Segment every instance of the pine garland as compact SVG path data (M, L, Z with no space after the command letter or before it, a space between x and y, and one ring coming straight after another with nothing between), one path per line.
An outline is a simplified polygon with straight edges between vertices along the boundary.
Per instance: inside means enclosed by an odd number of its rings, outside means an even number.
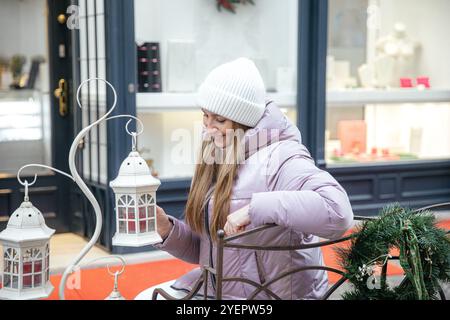
M408 208L403 208L398 203L383 208L379 219L365 221L357 230L358 235L352 238L349 248L336 248L339 262L345 273L348 280L355 286L351 291L344 293L343 299L350 300L425 300L438 298L438 281L445 282L450 282L450 243L445 230L438 228L435 224L435 216L429 211L415 212ZM379 280L378 287L374 288L374 281L378 281L374 274L374 267L383 267L391 257L389 253L392 248L398 248L400 252L399 260L406 277L402 284L393 289L387 285L385 275Z

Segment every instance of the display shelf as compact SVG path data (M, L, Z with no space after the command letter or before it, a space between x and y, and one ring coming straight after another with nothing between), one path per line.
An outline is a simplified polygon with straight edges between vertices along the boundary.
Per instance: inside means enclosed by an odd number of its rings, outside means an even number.
M355 89L351 90L335 90L327 92L327 105L330 107L353 106L358 105L372 104L409 103L425 103L450 102L450 90L438 89L428 89L424 90L410 89L373 90L366 89Z
M327 92L327 106L332 107L353 106L357 105L374 104L405 103L425 103L450 102L450 90L438 89L425 90L407 89L378 90L360 89L354 89L352 90L335 90ZM150 112L192 110L197 108L195 93L137 93L137 107L139 112ZM280 107L287 108L295 108L296 102L296 93L268 93L268 99L274 100Z
M137 93L136 97L137 111L141 112L177 111L184 110L186 111L198 109L198 105L196 101L196 93ZM267 98L276 102L280 107L287 108L294 108L296 104L296 95L293 93L269 93Z

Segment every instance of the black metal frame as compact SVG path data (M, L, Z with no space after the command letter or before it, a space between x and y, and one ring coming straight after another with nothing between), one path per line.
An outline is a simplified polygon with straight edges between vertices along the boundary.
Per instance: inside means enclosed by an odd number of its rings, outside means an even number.
M136 85L137 81L135 33L134 28L134 1L124 0L105 0L105 22L106 44L106 57L107 65L106 70L107 80L115 87L117 94L117 105L112 115L125 114L136 116ZM115 178L122 162L128 155L131 150L131 140L127 134L125 134L124 127L127 120L123 119L107 122L108 160L108 183ZM105 241L108 249L115 253L127 253L141 251L139 248L117 247L112 247L112 240L116 227L116 221L114 211L115 204L113 190L108 187L106 192L109 209L108 214L105 220ZM112 92L108 91L107 97L108 105L111 105L113 98ZM130 130L135 130L135 122L130 123Z
M260 232L277 226L273 224L268 224L243 232L239 234L226 237L223 230L218 230L218 243L216 252L217 254L215 263L216 269L205 265L201 266L202 271L202 275L198 280L191 291L182 299L178 299L172 296L163 289L157 287L153 293L152 299L156 300L159 295L168 300L188 300L195 297L204 283L204 288L203 299L208 300L207 287L209 273L213 274L216 278L216 285L215 300L222 300L222 288L223 282L241 282L249 284L256 288L247 298L247 300L252 300L262 291L266 292L269 296L277 300L281 300L281 298L268 288L273 283L285 277L295 273L310 270L324 270L335 273L342 277L332 286L331 286L321 298L321 300L326 300L344 283L348 280L346 274L341 270L325 266L313 266L298 267L286 271L272 279L266 280L262 285L246 278L238 277L224 277L223 272L223 253L225 248L236 248L250 250L273 251L290 251L323 247L347 241L358 236L358 233L354 233L348 236L333 240L321 241L311 244L305 244L285 246L272 246L236 244L231 243L233 240L240 239L252 234ZM433 209L441 209L445 207L450 207L450 202L431 205L414 210L414 212L418 212ZM378 219L377 217L354 216L354 220L359 221L364 221ZM388 263L383 266L381 273L381 278L386 279ZM438 292L441 300L447 300L443 290L439 287ZM400 256L392 256L387 260L398 260ZM402 282L406 281L405 277ZM450 234L450 230L446 232Z

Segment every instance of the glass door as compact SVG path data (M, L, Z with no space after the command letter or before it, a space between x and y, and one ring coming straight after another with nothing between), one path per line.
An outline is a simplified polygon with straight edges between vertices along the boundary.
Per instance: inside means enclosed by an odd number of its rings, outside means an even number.
M31 163L49 165L68 172L67 157L71 134L69 87L71 76L70 68L71 64L69 30L66 23L67 19L66 11L70 1L42 0L2 0L0 15L0 188L0 226L4 228L10 214L23 202L23 187L17 182L16 175L19 167ZM68 231L67 218L68 180L64 177L59 177L47 169L30 168L23 171L22 177L32 181L34 174L38 174L37 182L29 189L30 199L34 205L41 210L46 219L46 223L60 232Z

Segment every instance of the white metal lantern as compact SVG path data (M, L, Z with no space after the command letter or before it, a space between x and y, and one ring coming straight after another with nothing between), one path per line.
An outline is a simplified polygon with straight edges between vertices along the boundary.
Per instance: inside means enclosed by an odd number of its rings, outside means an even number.
M151 175L151 172L145 160L136 151L132 151L126 159L122 162L117 178L110 182L110 186L113 190L115 194L116 232L112 240L113 245L120 246L138 247L162 242L162 239L157 232L156 209L156 191L161 183L160 181Z
M2 288L0 291L0 299L34 299L45 298L49 296L53 290L53 287L49 280L49 241L55 230L51 229L46 225L42 213L29 202L26 195L25 200L17 210L11 215L6 229L0 233L0 241L2 242L3 250Z

